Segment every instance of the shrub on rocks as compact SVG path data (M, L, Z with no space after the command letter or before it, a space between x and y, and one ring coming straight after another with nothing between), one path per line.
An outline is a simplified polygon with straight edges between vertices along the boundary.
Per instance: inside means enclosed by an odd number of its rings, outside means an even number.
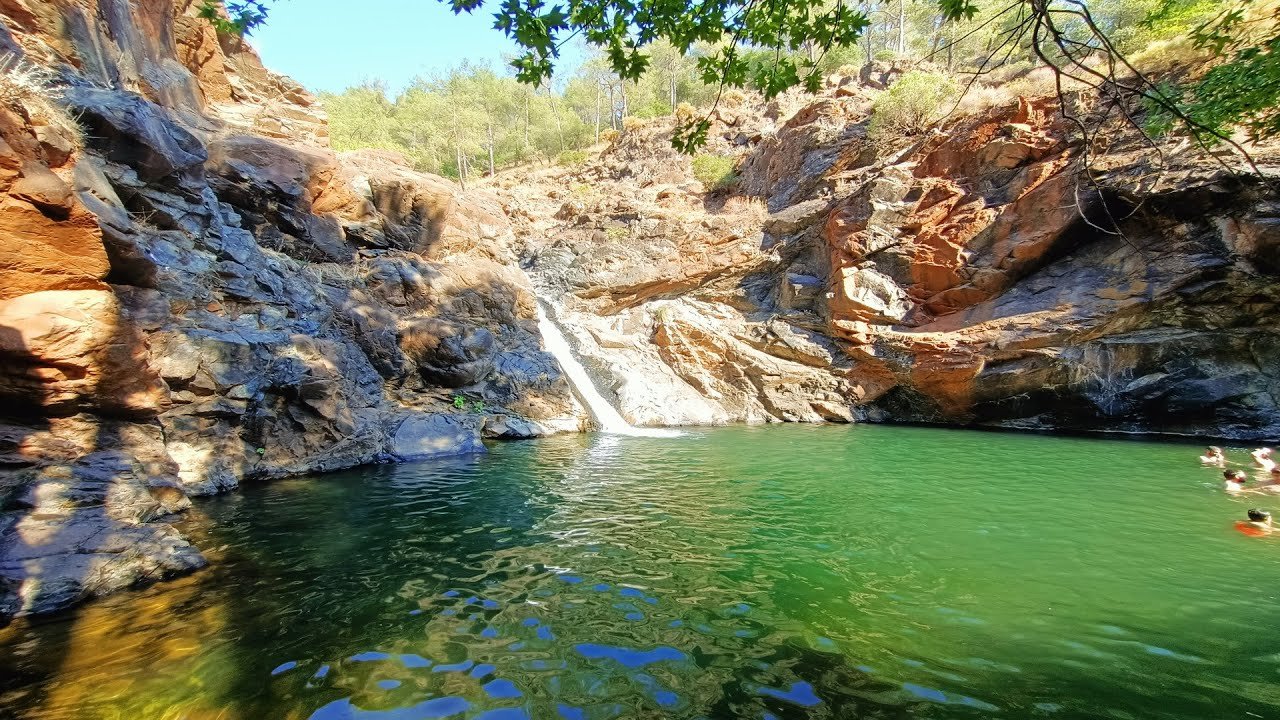
M736 171L736 165L734 157L712 154L699 154L693 158L692 167L695 178L701 182L707 191L716 191L730 187L738 181L739 177Z
M868 130L869 136L877 143L887 144L922 133L935 123L941 120L956 101L960 91L959 85L949 76L938 73L914 71L904 75L876 98L873 105L873 113Z

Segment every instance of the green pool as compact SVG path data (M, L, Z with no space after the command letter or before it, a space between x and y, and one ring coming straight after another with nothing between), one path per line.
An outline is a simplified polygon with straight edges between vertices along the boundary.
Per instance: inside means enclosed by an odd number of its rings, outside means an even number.
M1270 718L1280 716L1280 538L1247 538L1231 527L1251 504L1280 511L1280 499L1225 497L1215 471L1197 466L1195 445L874 426L699 429L673 439L588 435L492 445L489 455L281 481L202 502L182 526L216 561L210 569L178 581L92 603L64 617L0 629L0 716L23 718L371 718L1029 718Z

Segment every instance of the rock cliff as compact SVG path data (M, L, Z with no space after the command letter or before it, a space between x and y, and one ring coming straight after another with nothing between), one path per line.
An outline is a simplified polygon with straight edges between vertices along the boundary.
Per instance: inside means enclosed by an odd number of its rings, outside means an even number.
M580 346L631 421L644 424L845 420L904 421L1030 429L1169 433L1257 440L1280 437L1280 357L1277 353L1278 250L1275 148L1253 148L1262 175L1238 175L1198 149L1170 141L1156 153L1132 127L1107 126L1111 146L1086 164L1081 142L1060 117L1055 99L1019 99L951 122L905 147L876 147L866 133L876 84L837 76L822 95L787 113L774 106L719 109L708 151L736 156L740 178L733 191L708 193L691 177L689 161L666 150L669 120L631 127L584 168L526 173L503 184L534 281L555 288Z
M31 97L0 108L0 395L5 418L0 427L0 615L46 611L131 584L198 567L204 558L161 519L190 505L189 496L225 491L245 480L483 449L481 435L524 437L580 428L584 418L551 356L541 351L531 284L510 253L510 226L496 199L417 172L386 153L338 155L327 149L324 116L300 86L266 71L248 48L196 19L192 1L1 0L0 46L17 68L48 68Z
M322 108L297 84L267 71L248 47L198 19L191 0L0 0L0 51L9 67L42 68L39 83L0 108L0 616L50 611L95 595L199 567L205 558L164 521L199 495L226 491L247 480L484 449L481 437L528 437L587 428L590 422L537 333L537 295L543 296L602 392L635 425L902 420L1016 428L1183 433L1254 439L1280 437L1280 334L1280 201L1270 180L1237 176L1171 141L1159 167L1134 133L1116 128L1108 153L1089 162L1048 99L1021 99L952 121L908 146L882 147L867 140L871 101L893 72L832 79L821 95L768 104L735 100L716 110L709 151L736 157L739 178L730 190L709 191L693 178L691 162L669 149L670 120L634 124L580 165L501 172L482 192L416 172L394 153L330 151ZM1257 158L1270 178L1275 154L1260 147Z

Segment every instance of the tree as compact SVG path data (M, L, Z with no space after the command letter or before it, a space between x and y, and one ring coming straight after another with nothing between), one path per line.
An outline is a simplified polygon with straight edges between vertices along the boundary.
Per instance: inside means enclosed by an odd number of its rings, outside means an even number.
M1265 0L1011 0L888 0L861 2L846 0L794 0L764 3L757 0L723 0L711 3L674 3L663 0L571 0L549 5L543 0L503 0L494 7L495 27L515 41L522 51L511 63L520 81L539 86L550 79L562 45L575 36L599 50L620 84L608 88L622 104L624 116L631 108L628 94L652 66L655 49L665 42L686 58L696 45L712 49L693 60L704 83L717 88L755 86L768 98L795 86L818 90L825 56L863 41L869 58L877 56L876 45L901 55L925 44L933 46L923 57L933 58L945 51L951 65L960 51L974 52L966 67L977 77L1004 63L1027 58L1051 68L1060 82L1094 87L1105 103L1100 118L1117 117L1136 126L1135 106L1168 118L1167 127L1180 126L1202 143L1231 142L1230 127L1242 123L1256 139L1280 134L1280 119L1274 110L1280 95L1280 14ZM1154 32L1181 23L1188 25L1187 35L1200 47L1215 50L1226 59L1179 88L1146 76L1126 58L1125 51L1144 30ZM265 19L264 0L227 0L225 15L216 0L203 0L206 15L230 19L223 22L246 31ZM707 116L690 120L675 132L672 144L687 152L705 143L710 124ZM481 10L487 0L443 0L459 13ZM1087 133L1084 119L1069 117Z

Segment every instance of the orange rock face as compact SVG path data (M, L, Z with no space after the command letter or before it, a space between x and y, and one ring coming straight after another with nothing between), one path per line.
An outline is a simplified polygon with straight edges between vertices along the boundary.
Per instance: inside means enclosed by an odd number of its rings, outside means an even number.
M0 376L0 394L11 409L35 409L59 416L87 410L117 416L147 417L157 415L167 403L168 389L150 365L147 345L133 324L126 318L113 292L107 289L84 290L51 290L29 293L0 303L0 355L6 360Z
M906 324L915 325L967 308L997 295L1033 266L1077 215L1069 197L1068 176L1062 172L1071 161L1061 128L1046 120L1044 111L1023 99L1016 110L996 110L976 124L930 142L910 165L886 170L867 197L857 197L831 213L823 232L835 278L832 289L837 299L848 299L859 290L846 282L847 270L862 264L869 255L885 251L898 257L906 272L900 283L917 306ZM874 321L876 317L839 301L833 307L833 320Z
M46 289L101 288L109 267L97 218L86 210L72 192L68 181L73 162L70 154L60 151L69 142L57 129L47 126L33 127L9 108L0 108L0 300Z

